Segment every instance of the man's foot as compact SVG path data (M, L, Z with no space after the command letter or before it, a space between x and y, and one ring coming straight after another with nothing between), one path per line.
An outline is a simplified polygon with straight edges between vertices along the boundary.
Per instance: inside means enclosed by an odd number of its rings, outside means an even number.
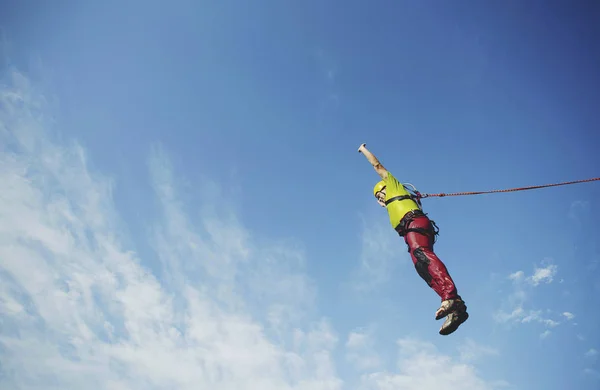
M439 309L436 311L436 315L435 319L438 320L445 317L449 314L457 310L462 310L466 311L466 306L463 300L459 296L458 298L452 299L444 300L441 305Z
M447 317L439 332L440 335L448 335L452 333L463 323L468 319L469 315L467 312L467 307L463 300L459 297L443 301L436 313L436 320Z
M466 312L466 306L464 310L459 310L452 312L447 316L446 320L440 329L439 332L440 335L448 335L452 333L458 329L458 327L468 319L469 314Z

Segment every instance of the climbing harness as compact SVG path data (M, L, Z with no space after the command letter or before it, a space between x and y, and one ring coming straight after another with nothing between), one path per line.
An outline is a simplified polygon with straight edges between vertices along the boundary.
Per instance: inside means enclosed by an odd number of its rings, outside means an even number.
M439 228L433 220L429 219L429 224L428 228L417 228L409 227L412 221L416 218L420 217L427 216L427 213L425 213L421 210L413 210L406 213L406 214L395 229L398 234L403 237L410 232L415 232L420 234L425 235L430 237L433 243L435 243L439 234Z
M495 193L501 193L521 191L535 189L551 187L580 183L596 181L600 181L600 176L595 178L585 179L551 184L537 185L535 186L521 187L506 189L483 191L464 192L448 193L439 193L433 194L421 193L415 189L414 191L416 198L421 199L431 197L461 196L468 195L488 194Z

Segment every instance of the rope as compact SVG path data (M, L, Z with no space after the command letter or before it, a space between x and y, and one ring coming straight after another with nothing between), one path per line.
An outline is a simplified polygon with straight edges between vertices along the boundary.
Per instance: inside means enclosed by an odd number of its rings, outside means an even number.
M445 193L429 194L423 194L417 193L418 198L437 197L455 196L474 195L483 194L498 193L513 192L520 191L543 188L567 185L586 182L599 181L600 177L586 179L566 182L533 186L512 188L510 189L505 189L484 191L468 192Z

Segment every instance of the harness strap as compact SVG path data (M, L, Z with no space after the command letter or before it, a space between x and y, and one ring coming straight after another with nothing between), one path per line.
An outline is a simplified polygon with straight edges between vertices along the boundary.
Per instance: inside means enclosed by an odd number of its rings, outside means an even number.
M433 220L429 219L430 224L428 228L414 228L408 227L413 220L418 217L424 216L428 215L420 210L414 210L407 213L402 219L398 225L395 229L400 236L405 236L408 232L413 232L428 236L432 239L433 243L437 242L437 237L439 234L439 228Z
M389 199L385 201L385 204L386 206L395 201L398 201L410 199L414 200L414 197L410 195L400 195L402 196L397 196Z
M433 220L430 220L430 227L428 228L405 228L403 231L405 235L409 232L415 232L424 235L430 236L433 240L435 244L435 242L439 233L439 228Z
M395 201L400 201L409 199L415 201L419 207L420 208L422 208L421 198L422 200L423 196L412 184L408 183L412 188L412 190L408 188L407 188L405 184L403 184L404 188L408 191L413 193L411 194L398 196L388 199L385 203L386 206Z

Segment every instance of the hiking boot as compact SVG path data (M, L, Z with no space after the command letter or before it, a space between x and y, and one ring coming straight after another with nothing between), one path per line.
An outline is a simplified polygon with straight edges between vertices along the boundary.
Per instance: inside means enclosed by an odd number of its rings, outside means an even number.
M462 310L466 311L466 306L463 300L459 296L458 298L452 299L444 300L441 305L439 309L436 311L436 315L435 319L438 320L445 317L449 314L457 310Z
M439 335L448 335L452 333L458 329L458 327L468 319L469 315L467 312L465 306L464 310L460 309L450 313L442 326L439 331Z

